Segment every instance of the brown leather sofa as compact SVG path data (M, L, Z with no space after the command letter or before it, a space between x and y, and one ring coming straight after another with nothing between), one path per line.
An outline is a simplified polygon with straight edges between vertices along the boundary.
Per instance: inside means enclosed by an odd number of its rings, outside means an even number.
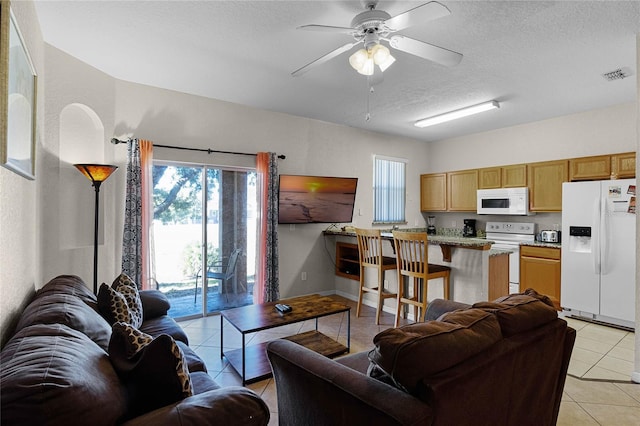
M278 413L280 425L349 425L356 424L379 425L552 425L556 423L568 366L576 334L557 314L549 299L528 289L524 294L507 296L492 302L480 302L471 306L444 300L434 300L428 308L427 321L381 332L374 339L374 349L332 360L286 340L277 340L267 344L267 353L273 369L278 395Z
M169 342L172 349L174 340L180 350L180 367L186 364L192 389L191 396L180 398L168 394L165 388L174 384L167 373L164 355L160 350L156 350L136 365L144 383L135 384L116 370L109 354L112 327L99 313L97 298L77 276L64 275L55 278L38 291L19 319L15 333L4 346L0 354L0 383L1 401L0 416L2 425L67 425L80 424L103 425L197 425L218 424L267 425L270 416L268 408L262 399L251 390L241 387L220 387L207 372L205 364L189 346L186 334L174 320L166 315L169 308L169 301L159 291L140 291L144 318L139 330L152 336L159 344L152 347L162 349L163 344ZM171 402L164 404L167 396Z

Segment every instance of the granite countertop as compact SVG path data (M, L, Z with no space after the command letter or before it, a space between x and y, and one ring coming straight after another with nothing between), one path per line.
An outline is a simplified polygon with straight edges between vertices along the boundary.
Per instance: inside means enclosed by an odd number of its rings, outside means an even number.
M446 245L462 247L477 248L484 247L488 245L492 245L495 242L484 238L479 238L465 237L454 235L437 235L429 235L428 238L429 244L440 245ZM355 232L344 231L340 230L328 230L323 231L325 235L331 235L352 237L356 236ZM426 228L400 228L399 230L403 231L426 232ZM385 239L392 239L391 230L389 229L381 230Z
M491 257L493 256L508 255L512 253L513 253L513 251L504 249L490 249L489 252L489 256Z
M555 248L560 249L561 247L561 243L542 242L540 241L535 241L531 242L521 242L521 247L522 245L538 247Z

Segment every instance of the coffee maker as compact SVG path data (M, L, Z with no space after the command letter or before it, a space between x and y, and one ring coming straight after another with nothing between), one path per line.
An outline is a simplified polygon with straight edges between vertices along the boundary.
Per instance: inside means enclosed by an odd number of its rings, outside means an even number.
M474 219L464 219L463 222L464 222L463 233L463 237L476 237L476 220Z
M430 235L436 235L435 218L435 216L428 216L427 219L428 226L427 227L427 234Z

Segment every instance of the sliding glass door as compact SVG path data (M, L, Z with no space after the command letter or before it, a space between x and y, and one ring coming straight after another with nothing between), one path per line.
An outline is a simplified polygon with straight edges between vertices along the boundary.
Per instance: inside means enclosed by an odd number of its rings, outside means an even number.
M155 273L158 289L167 295L171 303L170 315L175 318L204 315L231 307L243 306L253 303L253 287L255 279L256 235L258 228L256 181L256 171L222 169L209 166L198 166L155 161L153 170L154 200L153 238Z

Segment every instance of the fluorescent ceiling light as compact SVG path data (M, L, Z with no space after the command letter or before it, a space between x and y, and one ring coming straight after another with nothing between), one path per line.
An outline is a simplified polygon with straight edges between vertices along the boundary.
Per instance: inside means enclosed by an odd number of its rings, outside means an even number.
M500 107L499 103L494 100L487 102L449 112L417 121L414 125L422 128L438 124L460 118L486 111L498 108Z

